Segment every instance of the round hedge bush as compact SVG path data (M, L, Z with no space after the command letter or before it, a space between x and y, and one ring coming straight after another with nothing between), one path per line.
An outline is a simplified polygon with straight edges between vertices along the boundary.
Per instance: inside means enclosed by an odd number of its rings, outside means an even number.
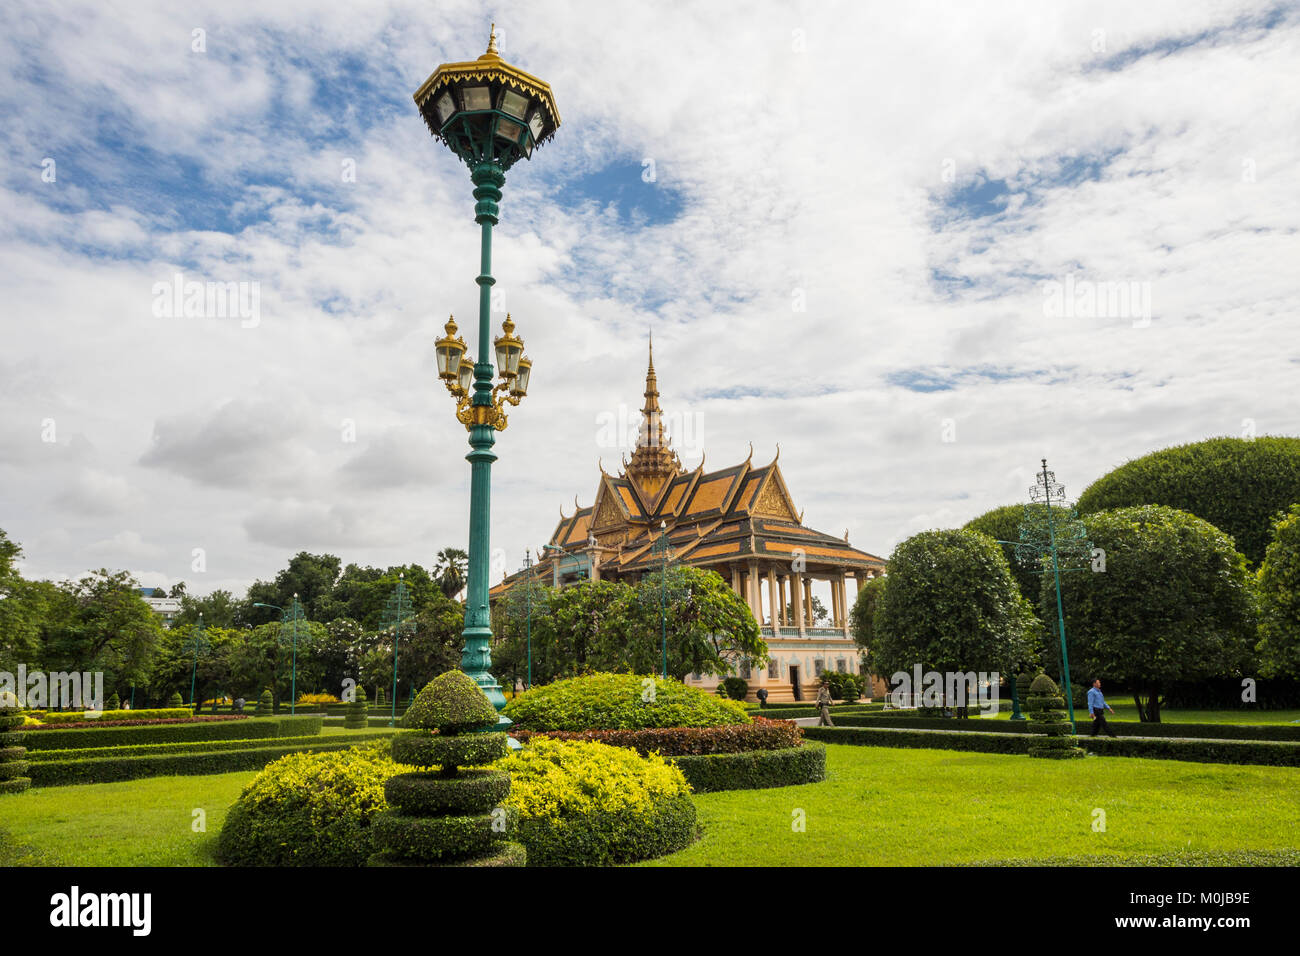
M484 807L495 807L508 794L511 784L509 774L498 770L473 769L461 771L454 779L431 773L411 773L395 775L385 783L384 790L388 804L402 814L413 815L459 814L477 811Z
M634 729L676 727L703 727L750 723L751 719L742 704L675 681L644 675L599 673L538 686L507 703L505 713L520 729L579 731L591 729Z
M1078 499L1078 510L1086 525L1090 513L1140 505L1164 505L1194 514L1232 536L1237 549L1254 565L1261 561L1271 536L1273 516L1300 501L1300 438L1265 436L1251 439L1221 437L1161 450L1130 461L1106 474L1087 487Z
M519 811L519 822L514 837L527 848L529 866L601 866L653 858L678 851L696 839L696 813L688 785L680 770L655 754L644 758L631 749L591 742L558 740L538 737L494 765L511 774L512 786L502 805Z
M478 766L489 764L505 755L509 749L505 733L468 734L451 736L433 735L423 730L396 734L391 741L391 752L395 761L423 768L448 768L448 773L454 773L456 768Z
M361 866L376 849L370 825L375 814L387 808L383 785L391 775L415 769L394 763L381 743L336 752L291 754L268 765L243 791L225 819L218 841L218 857L229 866Z
M501 821L491 812L470 815L418 816L400 814L393 811L378 814L370 821L375 844L383 849L380 862L403 859L425 861L472 857L492 850L500 832L513 831L518 811L506 806Z
M402 718L401 725L405 727L439 731L444 734L454 734L496 724L499 717L493 705L475 681L462 671L452 669L433 679L422 689Z

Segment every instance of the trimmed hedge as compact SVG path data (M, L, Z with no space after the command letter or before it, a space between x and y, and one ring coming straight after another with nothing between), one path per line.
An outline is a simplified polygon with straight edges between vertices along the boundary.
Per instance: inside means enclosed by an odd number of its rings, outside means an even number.
M1030 736L1026 734L992 734L958 731L946 733L937 733L921 730L893 729L882 727L808 727L803 730L807 739L830 743L869 746L952 750L1027 755Z
M434 735L424 731L410 731L397 734L392 740L392 756L396 762L421 767L443 766L456 767L477 766L490 763L506 755L509 750L506 733L491 733L448 735Z
M646 675L598 673L559 681L535 687L509 701L504 712L518 729L580 731L591 729L632 729L656 727L695 727L750 723L750 717L744 706L679 682Z
M71 729L28 730L25 743L30 750L79 749L152 743L207 740L263 739L315 735L320 733L322 718L318 715L296 717L270 718L249 718L189 719L185 721L120 727L95 727Z
M385 798L388 804L400 813L415 816L474 812L498 805L510 791L511 782L509 774L499 770L477 769L464 769L452 778L428 772L402 774L389 778L384 785Z
M374 815L385 808L384 780L395 772L409 769L394 765L381 746L371 745L332 753L296 754L272 762L246 786L226 816L217 844L218 858L227 865L250 866L360 866L374 850L370 823Z
M761 750L780 750L799 746L800 728L790 720L772 720L756 715L753 724L726 725L717 727L654 728L623 730L551 731L517 731L513 735L522 742L536 736L546 736L558 739L591 741L634 749L643 756L654 751L665 757L714 754L729 754Z
M182 742L59 750L43 750L30 753L27 758L34 762L93 759L108 757L124 757L225 751L262 748L271 745L263 738L234 740ZM388 739L383 734L339 734L324 738L317 736L304 736L288 738L275 738L275 746L306 745L324 741L333 743L342 742L361 743Z
M47 712L39 719L45 724L86 723L120 721L189 718L193 715L188 707L180 708L160 708L133 710L105 710L97 717L87 718L84 711Z
M188 719L184 721L119 727L95 727L71 729L29 730L27 734L27 745L30 750L67 749L176 741L269 738L277 736L277 722L270 720L221 718L217 719Z
M529 866L591 866L630 862L663 856L685 848L695 840L697 832L696 808L690 797L685 794L659 800L645 818L630 826L626 814L590 813L566 817L561 828L545 817L521 819L516 839L526 846Z
M682 756L668 759L680 770L696 793L749 789L762 789L816 783L825 779L825 748L820 743L804 741L800 746L777 750L759 750L737 753L724 753Z
M337 742L325 738L315 743L223 751L105 758L41 761L30 764L33 786L54 786L85 783L101 783L173 775L204 775L258 769L280 757L299 752L322 752L346 749L354 744L347 742Z
M752 708L748 711L751 717L765 717L772 720L791 720L809 717L819 717L820 711L816 706L802 703L796 706L784 705L778 709L770 705L765 709L756 709ZM832 704L830 708L832 719L836 719L843 714L860 714L881 713L882 705L853 703L851 704Z
M1300 725L1282 724L1183 724L1147 723L1135 721L1108 721L1108 725L1118 737L1195 738L1300 742ZM915 729L954 730L979 733L1026 733L1028 721L1019 721L972 719L963 721L950 718L857 715L836 718L837 726L860 727L897 727ZM1078 722L1081 732L1080 739L1091 739L1087 732L1091 722L1081 714Z
M1257 741L1117 738L1083 737L1077 741L1087 751L1098 755L1248 765L1300 766L1300 743ZM876 727L804 727L806 737L823 742L856 745L949 750L1026 755L1030 741L1041 741L1041 736L1025 734L958 732L938 733L920 730L891 729Z
M369 858L367 865L383 867L520 867L526 866L528 855L523 844L508 842L499 843L500 848L487 854L466 860L458 860L445 863L402 859L384 854L377 854Z
M511 807L501 807L505 817L500 823L493 812L464 815L416 816L387 811L376 814L370 824L375 845L384 848L377 862L408 860L416 861L454 859L476 856L492 849L502 832L512 832L518 822L518 811Z

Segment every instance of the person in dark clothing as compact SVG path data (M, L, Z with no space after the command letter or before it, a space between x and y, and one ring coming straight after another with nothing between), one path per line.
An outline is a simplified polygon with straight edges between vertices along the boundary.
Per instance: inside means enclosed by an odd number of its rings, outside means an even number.
M1104 712L1109 711L1113 715L1113 709L1106 703L1101 690L1101 679L1095 679L1087 695L1088 709L1093 721L1090 736L1096 736L1100 729L1112 738L1116 736L1107 723Z

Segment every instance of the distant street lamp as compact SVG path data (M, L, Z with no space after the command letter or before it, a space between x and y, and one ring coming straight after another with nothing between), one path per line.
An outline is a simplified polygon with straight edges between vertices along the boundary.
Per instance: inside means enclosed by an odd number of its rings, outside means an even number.
M1077 730L1073 700L1060 579L1062 571L1085 570L1093 550L1085 528L1066 499L1064 485L1056 481L1054 473L1048 470L1046 459L1041 459L1042 469L1030 490L1031 502L1025 506L1019 541L1015 542L1017 559L1037 567L1035 573L1047 573L1049 565L1054 578L1059 638L1062 665L1061 674L1071 724ZM1054 509L1061 509L1066 513L1060 516L1054 515Z
M508 314L495 341L496 368L491 361L490 337L492 228L499 220L498 209L507 170L553 136L561 122L549 84L505 62L498 53L494 26L486 52L475 61L441 64L413 96L429 131L471 169L476 221L481 226L477 362L470 358L452 318L446 323L445 336L435 343L438 374L456 401L456 417L469 431L471 474L469 554L462 669L474 679L499 711L506 700L490 671L492 635L489 602L489 576L491 465L496 459L494 432L506 429L505 403L516 407L527 393L532 364ZM500 382L494 385L494 373L499 370Z
M191 710L193 711L196 685L197 665L200 651L206 651L211 645L203 635L203 620L201 612L191 635L191 640L186 649L193 649L193 659L190 701Z
M404 572L399 572L399 583L386 603L382 625L385 631L391 625L393 633L393 679L391 713L389 726L395 726L396 718L395 714L397 695L398 671L398 650L402 631L414 632L415 624L412 618L413 611L409 592L404 583Z
M276 643L283 643L284 624L291 623L292 643L291 700L291 715L296 714L296 653L298 633L298 623L304 616L302 605L299 601L297 593L294 593L290 610L286 612L283 608L272 604L255 602L253 606L271 608L281 612L281 628Z
M666 529L666 522L661 520L660 527L660 534L652 546L652 552L660 557L661 569L661 652L662 663L661 668L663 678L667 679L666 623L667 565L670 548L669 538Z

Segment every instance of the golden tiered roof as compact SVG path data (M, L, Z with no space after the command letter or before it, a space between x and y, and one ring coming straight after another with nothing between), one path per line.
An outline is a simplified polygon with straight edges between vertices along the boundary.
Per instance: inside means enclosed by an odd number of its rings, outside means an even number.
M799 550L809 568L819 567L880 572L885 568L883 559L850 546L846 536L837 537L805 527L779 467L780 448L770 463L755 467L751 456L738 465L705 473L702 461L693 471L684 470L664 428L651 349L637 445L619 476L610 475L602 468L593 505L562 516L548 543L571 554L586 554L602 579L650 571L661 558L652 548L662 533L668 536L673 560L692 566L725 565L753 560L790 565ZM538 577L550 576L554 552L544 549L532 573ZM492 591L496 596L521 577L522 571L507 578Z

